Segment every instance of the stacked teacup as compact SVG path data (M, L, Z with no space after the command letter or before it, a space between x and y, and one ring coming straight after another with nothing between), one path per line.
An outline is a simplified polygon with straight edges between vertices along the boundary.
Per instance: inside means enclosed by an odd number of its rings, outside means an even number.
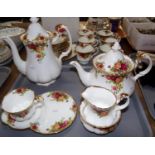
M83 64L87 64L92 57L92 56L95 51L96 45L97 47L97 42L94 35L94 32L90 30L84 29L82 30L80 30L79 33L78 45L76 46L75 50L77 54L77 58L80 63Z
M129 97L124 95L123 97L122 95L122 99L126 99L125 103L119 105L119 101L120 102L113 93L109 90L102 87L98 87L92 86L93 87L88 87L82 94L82 96L84 99L81 104L80 107L80 112L81 120L84 126L88 131L93 132L97 134L106 134L114 130L117 126L118 125L121 118L121 110L125 109L129 104Z
M110 51L115 42L119 42L120 41L120 37L119 39L118 35L114 34L112 31L108 30L101 30L97 32L98 37L100 42L100 46L99 47L100 51L105 53Z
M30 127L31 123L32 123L39 118L41 110L41 108L43 104L43 99L40 97L35 97L35 95L33 91L29 89L25 88L19 88L12 91L5 96L2 103L2 109L3 111L1 116L2 122L8 125L13 128L18 129L26 129Z

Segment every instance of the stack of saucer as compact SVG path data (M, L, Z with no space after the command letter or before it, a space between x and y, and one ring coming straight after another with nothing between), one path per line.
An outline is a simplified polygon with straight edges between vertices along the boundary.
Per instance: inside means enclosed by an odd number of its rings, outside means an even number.
M2 105L3 112L1 116L2 122L15 129L25 129L29 128L31 123L32 123L37 119L39 118L43 101L41 97L35 97L34 93L32 90L25 88L19 88L12 91L5 96L3 100Z
M129 104L129 97L125 97L127 98L126 102L122 105L118 105L119 102L116 97L111 91L106 89L102 87L88 87L82 94L82 95L84 99L81 104L80 107L80 111L81 121L84 126L88 131L93 132L97 134L106 134L113 131L117 126L118 125L121 118L121 110L126 108Z
M8 60L8 58L9 60L12 55L10 50L1 39L0 42L0 64L1 64Z

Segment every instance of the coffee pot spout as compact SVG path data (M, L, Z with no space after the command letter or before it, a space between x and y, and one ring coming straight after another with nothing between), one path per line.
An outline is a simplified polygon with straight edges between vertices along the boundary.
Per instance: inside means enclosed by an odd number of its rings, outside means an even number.
M9 45L11 49L13 57L14 62L18 69L22 74L26 74L26 62L22 60L20 56L19 55L17 48L15 44L10 37L5 37L4 39Z

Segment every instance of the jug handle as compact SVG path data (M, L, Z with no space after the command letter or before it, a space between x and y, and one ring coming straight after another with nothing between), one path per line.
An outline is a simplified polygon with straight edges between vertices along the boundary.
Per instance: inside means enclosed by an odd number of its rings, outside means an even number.
M130 99L128 95L124 93L122 93L120 97L120 99L117 104L116 106L116 110L122 110L128 107L129 103L130 103ZM126 102L124 104L120 105L119 104L122 100L126 99Z
M141 61L143 59L147 59L149 63L148 67L144 70L140 72L133 77L133 81L134 79L135 81L139 78L145 75L151 70L152 66L152 60L148 54L144 53L138 53L137 55L136 64L136 68L138 65L139 61Z
M72 40L71 35L69 30L66 26L62 25L57 25L62 27L60 28L63 29L66 31L69 38L69 49L68 47L67 51L63 52L62 53L59 57L58 59L61 64L62 62L62 58L66 56L71 52L72 48ZM57 26L56 25L56 27L57 27Z

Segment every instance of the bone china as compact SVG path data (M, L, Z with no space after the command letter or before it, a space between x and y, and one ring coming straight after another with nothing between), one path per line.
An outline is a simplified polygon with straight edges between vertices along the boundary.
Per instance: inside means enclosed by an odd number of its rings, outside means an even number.
M43 105L41 113L39 119L35 121L35 122L31 124L31 129L36 132L44 134L52 134L60 132L69 127L73 122L76 116L77 108L74 99L68 94L64 92L60 91L51 91L53 92L48 92L41 95L41 96L44 100L44 105Z
M80 64L78 62L74 61L70 62L70 64L74 66L77 70L79 76L82 82L85 86L98 86L106 88L112 91L119 99L119 97L122 93L127 94L130 96L134 91L135 87L135 83L137 79L145 75L151 70L152 66L152 61L150 57L146 54L138 55L137 58L136 62L134 62L126 55L122 53L122 49L117 41L109 52L98 55L93 59L93 67L91 71L89 72L84 70ZM143 59L147 59L148 61L148 67L144 70L134 76L131 72L136 66L137 68L138 62Z
M2 108L5 112L9 113L12 118L17 120L18 121L23 121L30 118L34 114L36 109L41 106L42 106L41 100L35 99L35 95L33 91L29 89L25 88L17 88L9 93L5 96L2 102Z
M72 42L71 36L69 31L67 27L63 25L59 24L61 25L56 26L56 33L48 32L38 23L38 18L34 17L30 19L31 23L28 28L27 32L21 35L21 39L26 48L27 53L27 57L26 61L22 60L19 55L17 48L15 44L9 36L12 35L19 35L13 31L15 31L16 30L10 28L9 32L5 29L0 30L0 38L4 39L9 45L11 48L14 62L18 69L22 74L26 75L28 79L40 85L42 85L46 86L54 82L60 74L61 73L62 65L62 58L66 56L71 52ZM66 31L68 35L69 39L69 48L64 52L57 58L54 53L52 48L51 41L52 43L57 42L55 41L59 39L60 34L65 31ZM20 34L24 32L22 30ZM46 67L49 66L51 67Z
M118 105L119 101L115 95L110 91L104 88L100 87L89 87L82 93L82 97L85 98L83 99L89 103L91 107L100 112L100 111L103 112L103 111L109 113L109 111L113 108L121 110L126 108L129 104L129 97L123 97L128 99L127 100L123 105Z

